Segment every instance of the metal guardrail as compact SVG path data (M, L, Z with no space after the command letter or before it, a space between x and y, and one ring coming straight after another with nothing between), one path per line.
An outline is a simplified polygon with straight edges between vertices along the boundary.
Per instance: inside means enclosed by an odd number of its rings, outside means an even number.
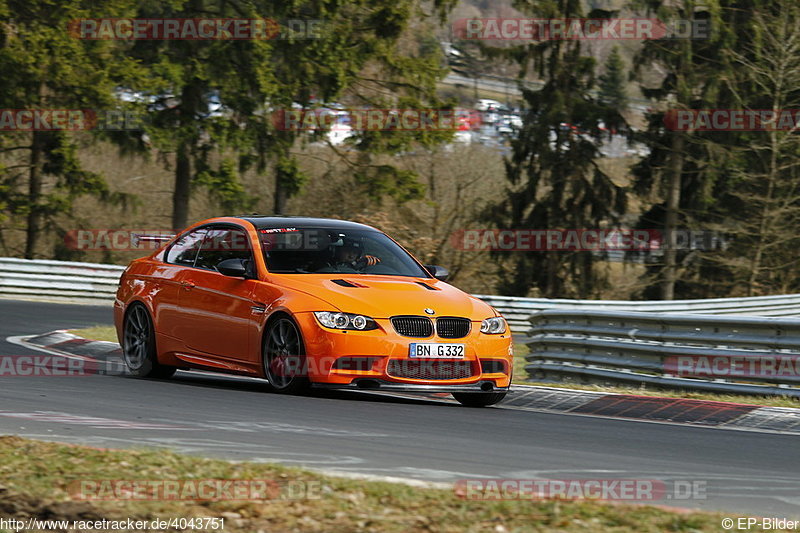
M800 294L754 297L658 301L575 300L563 299L528 298L482 295L475 295L497 309L508 321L513 333L525 336L530 328L529 319L534 312L553 309L589 310L674 313L774 317L800 317Z
M526 370L535 381L647 384L677 388L744 394L759 394L800 396L800 319L719 316L571 309L550 309L534 313L529 320L531 325Z
M120 276L125 267L115 265L47 260L31 260L12 258L0 258L0 295L7 297L18 297L22 298L73 301L102 304L112 304L116 292Z
M529 318L535 312L548 309L575 309L689 313L725 315L764 316L783 317L800 316L800 294L742 298L657 301L578 300L510 297L490 295L474 295L497 308L507 319L513 332L522 335L526 335L530 327ZM119 277L124 267L116 265L46 260L30 260L14 258L0 258L0 295L11 296L85 298L98 300L113 299Z

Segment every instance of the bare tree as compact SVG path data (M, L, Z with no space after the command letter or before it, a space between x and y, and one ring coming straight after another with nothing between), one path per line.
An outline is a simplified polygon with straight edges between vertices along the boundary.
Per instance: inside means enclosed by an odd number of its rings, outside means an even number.
M797 229L800 225L800 138L797 121L781 124L781 118L795 117L800 103L800 6L783 2L777 13L754 12L753 17L754 41L738 51L732 49L729 54L737 76L729 81L730 89L743 109L755 111L773 110L776 118L762 126L766 130L742 134L735 145L729 146L722 152L727 159L740 163L732 166L730 197L732 212L737 220L733 254L740 256L731 261L737 284L749 295L795 291L799 285L797 281L797 268L800 262L797 250L800 245Z

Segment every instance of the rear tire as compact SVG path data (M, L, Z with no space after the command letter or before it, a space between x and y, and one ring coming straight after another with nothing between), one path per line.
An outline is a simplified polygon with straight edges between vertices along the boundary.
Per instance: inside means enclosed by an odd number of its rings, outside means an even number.
M130 373L134 376L144 378L170 378L175 372L177 368L160 364L158 361L153 323L145 306L139 303L133 303L126 313L123 328L123 359Z
M306 359L302 337L298 327L288 316L281 316L268 323L262 347L262 362L264 373L270 388L273 392L289 394L296 394L306 391L310 385L307 375Z
M507 393L503 392L501 393L452 393L452 395L461 405L468 407L483 407L496 404L504 399Z

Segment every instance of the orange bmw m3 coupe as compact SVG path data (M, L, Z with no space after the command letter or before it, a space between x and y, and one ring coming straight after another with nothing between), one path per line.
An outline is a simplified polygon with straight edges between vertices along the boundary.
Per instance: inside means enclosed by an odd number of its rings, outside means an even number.
M151 255L132 262L122 275L114 306L115 324L128 371L138 377L170 377L177 369L199 369L264 378L273 392L297 392L307 387L449 393L466 406L487 406L501 401L509 389L512 369L512 339L505 320L488 304L446 283L447 272L443 267L423 265L385 233L366 225L340 220L293 217L253 216L212 218L198 223L179 233Z

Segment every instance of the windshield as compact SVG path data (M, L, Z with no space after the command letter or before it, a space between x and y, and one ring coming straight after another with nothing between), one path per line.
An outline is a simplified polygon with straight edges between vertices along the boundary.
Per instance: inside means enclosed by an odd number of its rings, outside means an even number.
M273 273L322 273L386 275L417 277L431 277L428 273L406 252L386 235L378 231L360 230L345 230L318 228L303 228L286 227L259 230L262 249L268 269Z

